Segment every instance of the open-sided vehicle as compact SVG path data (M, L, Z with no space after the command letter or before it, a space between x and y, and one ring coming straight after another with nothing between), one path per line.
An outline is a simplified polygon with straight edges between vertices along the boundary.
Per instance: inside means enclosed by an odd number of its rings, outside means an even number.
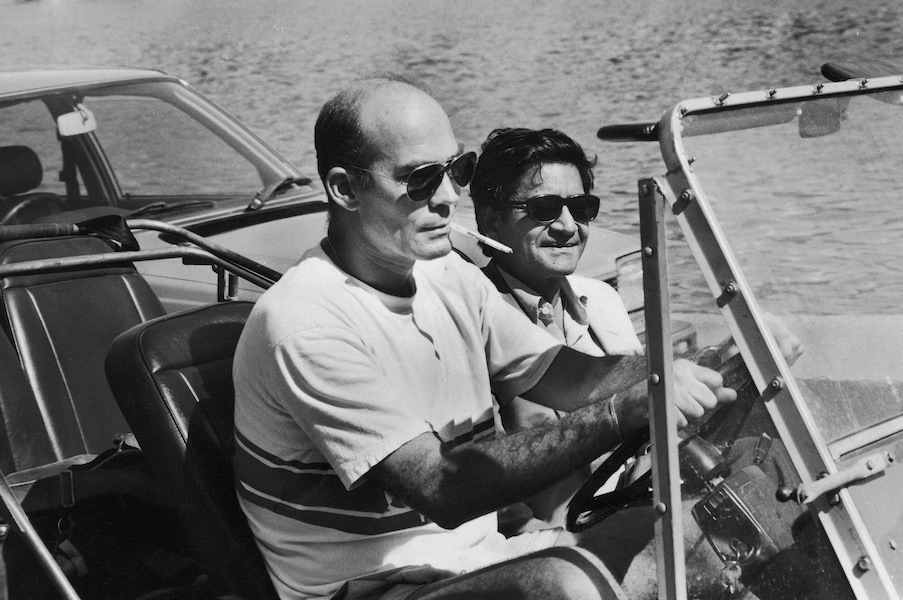
M641 244L648 339L652 471L636 485L597 495L594 478L572 503L570 526L579 530L635 503L653 503L660 598L688 598L686 572L703 546L721 560L707 576L722 583L712 597L893 599L903 597L903 516L898 501L903 423L900 292L901 222L890 207L900 187L903 78L837 64L824 72L841 81L681 101L655 124L602 128L600 136L660 143L666 175L639 180ZM231 353L250 303L232 300L169 314L133 266L161 258L213 266L264 289L279 273L199 234L136 214L123 223L106 213L104 219L0 229L0 292L6 310L0 352L4 364L0 393L4 422L0 487L7 528L0 530L8 596L36 597L55 587L67 597L272 597L272 592L231 490ZM741 391L739 400L678 436L672 404L671 273L678 268L682 283L696 278L707 291L692 317L703 342L733 336L740 353L719 366L703 350L698 359L719 368ZM785 362L765 324L764 311L780 314L805 342L805 352L793 366ZM814 232L803 241L822 245L824 260L816 269L772 249L768 242L798 235L803 222ZM684 505L704 536L684 548ZM636 438L615 455L629 461L645 440ZM865 215L888 214L881 229L869 228ZM676 242L675 222L687 244Z

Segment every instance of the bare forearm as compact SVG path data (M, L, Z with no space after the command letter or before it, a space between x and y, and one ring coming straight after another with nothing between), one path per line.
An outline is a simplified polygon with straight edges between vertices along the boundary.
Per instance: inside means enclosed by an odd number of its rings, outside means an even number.
M509 435L452 448L440 446L437 452L422 452L428 448L411 448L400 456L394 454L372 470L371 474L384 487L393 491L403 502L445 527L453 527L481 515L526 498L556 482L616 445L621 438L609 411L608 401L604 400L574 412L547 426L528 429ZM439 444L438 440L429 436L409 443ZM415 457L431 456L430 460L406 460L405 455Z
M525 398L552 408L570 412L616 394L625 394L646 400L646 387L636 385L645 381L647 373L646 357L641 355L612 355L600 357L589 356L564 346L539 382L533 388L523 394Z

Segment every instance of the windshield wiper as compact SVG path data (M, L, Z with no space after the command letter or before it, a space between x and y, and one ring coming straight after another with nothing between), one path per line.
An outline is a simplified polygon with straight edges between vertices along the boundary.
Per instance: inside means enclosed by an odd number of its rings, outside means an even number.
M246 207L245 211L252 211L260 209L263 205L288 188L295 185L308 185L313 182L309 177L301 176L289 176L268 185L258 192Z
M134 210L126 215L127 219L145 215L162 213L186 208L207 207L214 206L217 202L210 200L197 200L185 202L175 202L171 203L162 201L150 203Z

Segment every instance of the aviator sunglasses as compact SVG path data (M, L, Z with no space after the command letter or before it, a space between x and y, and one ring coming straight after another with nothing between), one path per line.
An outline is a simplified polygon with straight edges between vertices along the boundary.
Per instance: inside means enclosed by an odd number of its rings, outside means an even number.
M547 224L551 223L558 219L562 211L562 207L566 205L574 220L581 223L587 223L597 217L600 205L600 198L591 194L581 194L565 198L558 195L542 195L529 198L523 201L502 202L502 206L506 208L517 208L524 209L528 216L538 223Z
M397 177L354 166L351 168L393 180L406 185L406 195L415 202L424 202L432 198L440 186L445 174L448 173L451 179L459 186L465 186L469 184L473 176L476 162L476 153L472 151L453 157L444 163L429 163L418 166L404 177Z

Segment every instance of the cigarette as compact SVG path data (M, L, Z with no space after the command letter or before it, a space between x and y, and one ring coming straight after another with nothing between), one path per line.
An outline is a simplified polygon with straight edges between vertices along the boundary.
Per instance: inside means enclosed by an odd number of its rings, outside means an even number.
M472 237L496 250L509 254L513 252L511 248L493 239L459 225L453 222L450 224L451 228L460 233Z

